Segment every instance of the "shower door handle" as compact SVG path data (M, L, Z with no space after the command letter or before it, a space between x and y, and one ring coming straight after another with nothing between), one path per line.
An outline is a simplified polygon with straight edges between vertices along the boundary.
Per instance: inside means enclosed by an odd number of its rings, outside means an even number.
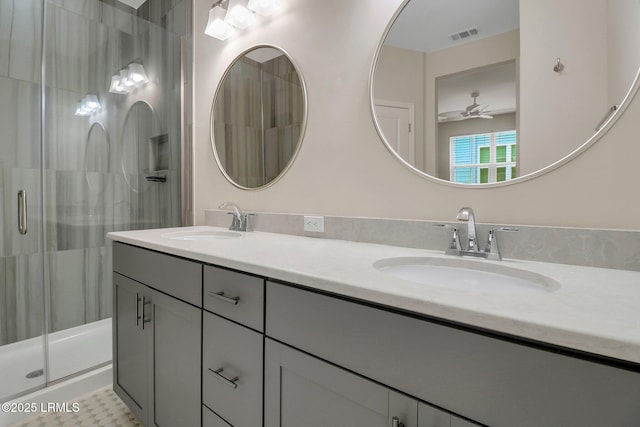
M25 190L18 190L18 230L20 234L25 235L27 232L27 198Z

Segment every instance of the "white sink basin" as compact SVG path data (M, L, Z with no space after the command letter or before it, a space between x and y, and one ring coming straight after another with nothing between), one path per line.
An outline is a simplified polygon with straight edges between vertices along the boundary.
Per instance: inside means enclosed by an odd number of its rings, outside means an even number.
M498 294L536 294L552 292L560 288L560 284L551 278L529 271L488 262L483 260L470 260L455 258L407 257L405 258L390 258L377 261L373 264L375 268L385 274L404 280L436 288Z
M193 241L200 240L215 240L235 238L240 237L242 234L238 232L213 230L191 230L189 231L182 231L166 233L160 236L161 237L174 240L189 240Z

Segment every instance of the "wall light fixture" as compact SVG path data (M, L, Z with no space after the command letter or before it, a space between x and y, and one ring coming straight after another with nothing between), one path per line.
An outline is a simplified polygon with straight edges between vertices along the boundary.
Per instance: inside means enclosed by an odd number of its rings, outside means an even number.
M269 16L273 14L282 7L281 0L219 0L213 4L209 12L209 16L207 25L205 29L205 34L220 40L225 40L235 34L235 29L244 29L253 24L256 20L255 13L264 16Z
M132 62L111 77L109 92L119 94L126 94L137 88L142 86L147 83L149 80L142 64L138 62Z
M75 116L89 116L101 110L101 105L96 95L92 94L87 94L83 99L79 101L76 105Z

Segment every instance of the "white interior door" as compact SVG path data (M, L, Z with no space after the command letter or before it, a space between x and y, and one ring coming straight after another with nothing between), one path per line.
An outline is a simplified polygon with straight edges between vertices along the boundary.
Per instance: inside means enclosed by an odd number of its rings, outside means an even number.
M414 126L414 110L413 105L393 102L386 102L378 101L376 104L376 113L380 127L388 143L396 153L411 165L415 167Z

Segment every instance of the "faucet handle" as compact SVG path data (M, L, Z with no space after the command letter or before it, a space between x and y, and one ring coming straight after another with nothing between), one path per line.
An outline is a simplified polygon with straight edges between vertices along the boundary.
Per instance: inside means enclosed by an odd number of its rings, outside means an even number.
M458 230L455 226L448 224L440 223L442 224L435 224L432 226L436 227L447 228L452 229L452 239L449 245L445 251L445 254L452 255L458 255L461 249L459 238Z
M253 231L254 229L253 219L255 215L256 214L250 213L243 213L241 219L241 225L242 231L248 231L246 232Z
M487 245L484 252L487 253L487 259L502 260L502 256L500 252L496 232L500 231L509 232L518 232L520 228L514 227L496 227L489 230Z
M236 212L228 212L227 214L232 216L232 222L230 228L229 226L229 230L238 231L240 231L241 227L241 218L238 217L235 213Z

